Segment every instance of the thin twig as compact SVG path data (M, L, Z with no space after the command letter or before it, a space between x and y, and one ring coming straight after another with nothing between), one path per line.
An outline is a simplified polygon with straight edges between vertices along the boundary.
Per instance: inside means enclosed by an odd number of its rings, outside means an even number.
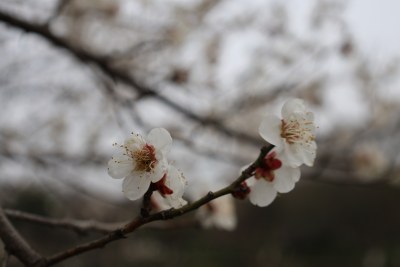
M251 164L248 168L244 170L238 178L230 185L216 192L210 192L200 199L192 203L190 203L178 209L171 209L159 212L145 217L139 216L127 224L104 237L98 239L69 249L47 258L47 266L51 266L56 264L69 258L97 248L101 248L111 242L121 239L126 238L127 234L131 233L138 228L144 225L154 221L166 220L174 218L195 210L201 206L221 196L235 192L241 183L252 176L256 168L262 164L262 160L268 152L272 150L274 146L270 145L262 148L256 161Z
M95 232L103 234L107 234L112 232L121 225L124 225L128 222L120 222L108 223L91 220L62 219L57 219L41 216L34 214L26 212L10 209L5 209L4 212L8 217L13 219L42 225L54 228L62 228L73 231L79 234L86 234L89 232ZM156 223L146 226L146 228L157 229L168 229L188 227L194 227L198 226L197 221L192 219L186 219L188 220L183 220L171 222L168 223L164 222L157 224Z
M17 258L24 264L28 266L41 267L47 265L45 258L43 257L30 247L29 245L25 240L17 231L10 222L4 213L2 208L0 206L0 237L2 240L8 253L15 256Z
M38 224L45 225L51 227L59 227L64 228L75 231L80 234L84 234L88 232L96 232L104 234L110 233L123 223L108 223L100 222L92 220L86 220L64 219L58 219L50 218L29 213L10 209L5 209L4 213L10 218L27 221Z

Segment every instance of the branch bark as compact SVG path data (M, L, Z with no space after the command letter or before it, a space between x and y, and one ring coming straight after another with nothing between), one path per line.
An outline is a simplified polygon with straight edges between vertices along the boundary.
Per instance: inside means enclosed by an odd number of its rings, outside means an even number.
M39 254L29 246L29 245L13 226L8 219L4 213L3 209L0 206L0 236L5 246L5 248L10 255L14 255L18 259L27 266L38 267L47 266L46 259Z
M102 234L106 234L111 232L124 223L108 223L100 222L92 220L86 220L64 219L56 219L40 216L38 215L20 211L8 209L5 209L4 212L7 216L7 217L19 220L27 221L38 224L45 225L50 227L54 227L63 228L75 231L79 234L84 234L88 232L97 232Z

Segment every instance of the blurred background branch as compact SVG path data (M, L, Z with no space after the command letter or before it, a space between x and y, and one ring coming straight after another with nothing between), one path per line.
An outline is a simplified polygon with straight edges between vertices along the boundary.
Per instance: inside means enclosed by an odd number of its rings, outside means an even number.
M20 234L17 231L9 221L5 215L2 208L0 206L0 236L2 240L5 244L5 248L8 253L16 257L23 263L27 266L44 266L45 260L34 250L33 250ZM8 259L5 259L6 264Z

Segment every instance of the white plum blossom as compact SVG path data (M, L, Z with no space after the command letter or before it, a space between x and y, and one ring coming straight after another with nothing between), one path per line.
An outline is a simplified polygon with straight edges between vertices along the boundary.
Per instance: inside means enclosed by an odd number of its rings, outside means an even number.
M274 115L267 115L262 121L259 130L261 137L271 144L275 146L278 151L282 150L292 166L299 166L304 163L308 166L312 166L315 159L317 146L315 140L315 126L313 113L307 110L302 99L290 99L283 105L281 113L282 119Z
M162 210L170 208L179 208L187 204L187 201L182 198L184 193L187 182L182 172L172 165L170 165L167 171L164 175L162 179L155 183L156 192L154 192L152 200L154 201L153 205L157 206L157 210Z
M167 172L169 167L166 157L166 155L169 151L172 143L172 139L168 131L162 128L156 128L151 130L146 138L145 138L138 134L134 134L124 142L124 145L113 144L118 147L119 151L108 163L108 172L111 177L116 179L120 179L124 178L122 190L126 197L131 200L136 200L143 196L148 189L151 183L155 183L162 179Z
M262 207L264 207L272 203L278 193L286 193L290 191L294 188L295 184L300 178L300 169L297 167L293 167L287 163L287 161L283 156L278 154L274 149L265 157L262 166L255 170L255 175L249 178L246 182L247 185L250 190L248 194L250 202L255 205Z

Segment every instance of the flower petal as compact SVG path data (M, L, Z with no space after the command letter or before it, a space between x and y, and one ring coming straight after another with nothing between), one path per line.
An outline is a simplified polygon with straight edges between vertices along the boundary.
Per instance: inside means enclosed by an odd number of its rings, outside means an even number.
M134 168L134 161L129 157L123 154L119 154L110 159L108 163L108 173L112 178L119 179L123 178L127 176L131 173Z
M316 157L316 152L317 146L315 141L309 143L303 144L292 144L294 145L285 144L285 155L287 158L290 166L295 167L297 167L303 164L307 165L308 166L313 166L314 161Z
M170 195L165 195L165 199L170 206L174 208L178 208L184 206L188 202L182 199L183 193L184 195L184 190L186 183L185 177L183 175L179 170L172 165L169 165L169 166L165 183L167 187L171 189L174 192Z
M186 183L185 178L181 172L175 167L171 165L170 165L168 170L166 182L165 181L166 186L172 190L173 192L172 196L177 197L182 197Z
M135 175L130 175L124 179L122 186L123 192L126 197L131 200L136 200L140 198L145 194L148 189L150 185L150 179L144 175L140 175L134 176Z
M259 127L259 133L262 138L271 144L275 145L278 148L282 147L283 143L281 136L281 126L282 122L281 121L277 116L273 115L267 115L262 121Z
M165 199L169 206L173 207L174 208L178 208L182 207L187 204L187 201L180 197L174 197L170 195L169 195L165 197Z
M172 144L172 138L170 134L166 129L162 128L155 128L150 131L150 132L147 137L147 141L153 145L157 150L161 150L164 153L168 153Z
M164 159L160 161L159 161L154 168L147 174L149 174L149 178L153 183L157 182L161 179L162 179L165 173L167 172L168 168L168 164L166 160Z
M284 166L279 169L275 171L275 178L273 182L273 185L276 190L280 193L286 193L290 191L294 188L296 181L298 181L300 176L300 169L298 168L293 168L286 166Z
M249 199L251 203L258 206L263 207L267 206L272 203L275 198L277 194L277 192L273 186L272 187L272 183L270 183L262 179L258 180L257 180L251 188L251 190L249 194Z
M315 158L316 158L316 152L317 146L315 141L308 143L303 145L302 148L301 153L302 161L303 161L305 165L310 166L310 167L313 166Z
M300 145L294 144L292 145L285 142L284 143L284 149L285 157L287 160L289 165L293 167L297 167L303 164L303 156L301 151L302 150L297 147Z
M285 120L289 118L294 113L306 113L306 108L303 100L295 98L296 99L291 99L285 102L282 108L281 114L283 119Z

